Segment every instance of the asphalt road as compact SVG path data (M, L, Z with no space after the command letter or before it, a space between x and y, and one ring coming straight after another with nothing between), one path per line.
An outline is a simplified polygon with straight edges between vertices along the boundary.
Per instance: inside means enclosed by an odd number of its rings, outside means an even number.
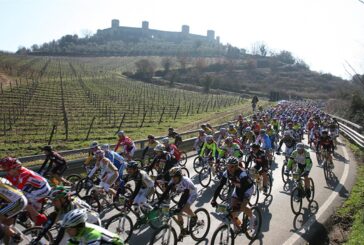
M290 203L290 186L285 186L281 178L281 168L283 164L283 156L275 155L275 168L273 171L273 186L271 196L265 199L261 194L258 206L262 213L262 224L261 233L255 241L249 241L243 234L238 236L235 240L235 244L304 244L312 239L312 236L323 231L323 223L342 202L348 195L355 178L355 165L340 138L334 158L335 169L333 170L334 176L327 181L325 179L323 169L318 163L315 153L309 149L311 157L313 161L313 166L310 175L313 178L315 186L315 194L314 201L310 206L305 198L303 201L303 208L300 215L295 216L291 210ZM222 222L219 215L215 214L215 209L211 207L210 202L213 193L217 185L216 181L212 181L206 190L198 184L197 176L192 167L194 157L190 157L186 165L189 170L193 180L197 185L199 192L199 196L195 204L195 208L202 207L210 211L211 225L209 233L206 239L198 244L210 244L212 235L215 230ZM142 245L146 244L150 241L153 229L146 227L142 227L141 229L135 230L129 243L132 245ZM180 244L197 244L196 242L189 237L185 237ZM105 218L110 217L118 212L114 210L106 214ZM176 227L177 235L179 234L179 228Z

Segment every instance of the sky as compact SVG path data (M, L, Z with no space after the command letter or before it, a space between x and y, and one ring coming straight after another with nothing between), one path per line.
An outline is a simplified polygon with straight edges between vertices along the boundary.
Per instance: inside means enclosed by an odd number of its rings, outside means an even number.
M82 35L86 29L95 33L97 29L103 29L111 27L111 19L119 19L121 26L141 27L141 21L148 20L150 28L171 31L180 31L182 25L186 24L190 26L190 33L205 35L208 29L215 30L216 35L221 37L221 43L229 43L240 48L251 49L254 43L264 42L270 50L277 52L281 50L288 50L296 57L305 61L312 70L329 73L349 79L348 72L354 74L353 68L358 74L364 74L364 4L358 0L186 0L182 1L164 0L14 0L0 0L0 50L15 51L21 46L29 47L33 44L40 44L57 39L67 34L75 34Z

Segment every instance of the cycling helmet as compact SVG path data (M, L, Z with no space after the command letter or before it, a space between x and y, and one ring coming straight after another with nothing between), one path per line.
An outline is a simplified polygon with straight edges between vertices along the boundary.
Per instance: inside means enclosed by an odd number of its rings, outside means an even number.
M322 132L322 136L324 134L328 134L328 131L327 130L323 130Z
M229 124L229 128L232 129L234 128L234 125L233 124Z
M98 147L98 142L97 141L93 141L90 145L90 148L93 149L97 147Z
M110 150L110 145L108 144L103 144L101 147L101 148L103 151L107 151Z
M269 124L268 123L267 128L271 128L272 126L273 125Z
M226 128L220 128L219 132L222 133L226 133L227 129L226 131Z
M124 131L120 130L122 131L120 131L117 133L119 137L120 136L124 136L125 135Z
M235 165L236 167L239 163L238 159L235 157L228 157L226 161L226 164L231 165Z
M206 127L206 124L201 124L200 128L201 127L202 128Z
M6 179L7 178L0 177L0 184L3 184L12 185L11 182Z
M174 131L174 128L171 127L167 130L171 131Z
M132 168L137 169L139 165L138 164L136 161L129 161L127 164L127 168Z
M104 158L105 156L105 152L102 150L98 150L95 152L95 156L99 158Z
M260 132L261 136L262 135L266 134L266 130L265 129L261 129Z
M18 168L22 166L20 161L18 159L10 157L7 157L0 160L0 167L5 170L8 170Z
M158 152L162 152L166 150L165 149L164 145L158 144L154 149L154 151Z
M169 142L169 138L167 137L165 137L161 139L161 142L164 144L168 144Z
M51 145L47 145L47 146L42 147L43 152L44 151L51 152L53 149Z
M148 135L147 138L150 139L155 139L155 136L153 135Z
M245 131L251 131L251 127L247 127L246 126Z
M182 176L182 172L180 167L174 167L170 169L169 172L170 177L176 177L174 176L180 177Z
M51 191L48 196L49 199L52 200L57 200L61 198L65 197L69 194L69 190L62 186L58 186L56 187L52 190Z
M65 228L74 227L80 224L85 223L88 217L86 209L74 209L66 214L63 219L61 226Z
M302 143L297 143L296 148L297 150L301 150L304 149L304 144Z
M254 143L252 143L251 146L251 148L256 149L256 148L260 148L260 144Z
M202 129L199 129L198 131L199 133L203 133L206 132Z
M225 140L225 143L232 143L233 142L233 138L229 136L229 138L228 136Z
M211 135L207 135L206 137L206 141L212 141L213 140L213 136Z

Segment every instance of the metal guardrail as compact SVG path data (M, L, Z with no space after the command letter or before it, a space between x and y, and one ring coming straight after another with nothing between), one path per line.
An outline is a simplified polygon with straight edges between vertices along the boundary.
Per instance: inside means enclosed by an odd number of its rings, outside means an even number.
M363 129L363 127L359 125L342 118L338 117L334 115L330 115L331 117L335 117L337 120L340 126L340 132L350 139L351 140L360 147L363 148L364 148L364 137L361 133Z

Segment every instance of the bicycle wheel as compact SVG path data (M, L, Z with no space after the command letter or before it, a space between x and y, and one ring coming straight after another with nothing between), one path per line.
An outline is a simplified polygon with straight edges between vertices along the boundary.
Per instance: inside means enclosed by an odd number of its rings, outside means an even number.
M325 179L328 180L330 177L330 167L328 166L329 164L326 158L323 163L323 167Z
M72 174L66 177L67 182L68 181L72 184L71 189L73 191L77 190L76 189L76 187L77 183L83 178L80 175L76 174Z
M226 202L227 201L230 194L231 189L230 188L229 184L228 183L224 185L218 197L219 197L222 202Z
M99 201L96 197L92 195L87 195L89 196L85 196L81 198L83 200L90 205L92 210L98 213L102 212L101 211L101 205Z
M284 162L283 166L282 164L281 173L282 181L286 184L288 181L289 180L289 176L285 175L285 172L287 168L287 162Z
M154 233L149 244L151 245L155 244L154 245L162 244L160 245L176 245L177 243L177 235L175 230L172 226L166 225L164 225Z
M299 187L295 187L291 194L291 206L292 212L296 215L300 214L300 212L302 208L302 201L303 189L302 191Z
M268 189L266 193L264 194L267 196L269 196L271 194L272 188L272 177L271 173L267 173L268 181Z
M201 185L201 186L205 188L210 184L211 180L211 172L210 168L206 167L202 168L202 169L199 174L199 182Z
M257 204L259 200L259 189L257 183L254 183L253 186L254 189L249 201L249 205L252 206L258 205Z
M124 207L125 201L125 199L129 198L132 194L133 192L131 188L129 187L125 187L125 193L122 194L118 193L115 196L113 200L113 204L115 208L119 211L125 211Z
M179 165L181 166L185 166L187 162L187 153L183 151L182 153L181 151L181 159L179 161Z
M252 226L255 227L251 229L249 223L250 221L247 215L244 212L243 219L243 223L245 227L245 233L246 237L250 240L255 240L259 234L261 230L262 222L262 215L260 210L258 207L254 207L250 210L252 210L252 213L255 217L255 224Z
M113 216L109 219L105 225L105 229L109 230L109 231L118 235L124 242L128 242L132 234L134 226L133 225L132 219L128 216L121 213L118 214Z
M90 187L91 189L93 185L93 180L92 180L88 178L84 178L77 182L75 189L75 193L76 191L77 196L82 197L85 193L89 191Z
M194 212L197 217L197 224L193 227L189 227L190 231L190 234L193 240L197 241L201 241L204 240L208 233L210 228L210 216L207 210L203 208L199 208L194 211Z
M312 202L314 200L315 192L315 188L314 183L312 178L309 178L310 185L311 195L309 199L307 200L310 202Z
M223 245L221 244L228 245L234 245L234 241L235 235L233 230L226 224L222 224L224 225L221 225L215 230L211 239L211 244L214 245Z
M42 231L43 233L43 227L39 226L35 226L24 230L22 232L24 236L24 240L28 240L27 241L27 244L30 244L30 240L31 241L37 237ZM48 231L40 240L37 244L49 244L53 242L53 238L50 232ZM14 244L16 243L11 243ZM29 243L28 242L29 240Z
M181 169L182 175L183 175L189 178L190 176L190 174L187 168L186 167L182 167Z
M204 165L203 161L201 157L197 156L194 160L193 163L193 167L196 173L199 174L199 173L202 169L204 166Z

